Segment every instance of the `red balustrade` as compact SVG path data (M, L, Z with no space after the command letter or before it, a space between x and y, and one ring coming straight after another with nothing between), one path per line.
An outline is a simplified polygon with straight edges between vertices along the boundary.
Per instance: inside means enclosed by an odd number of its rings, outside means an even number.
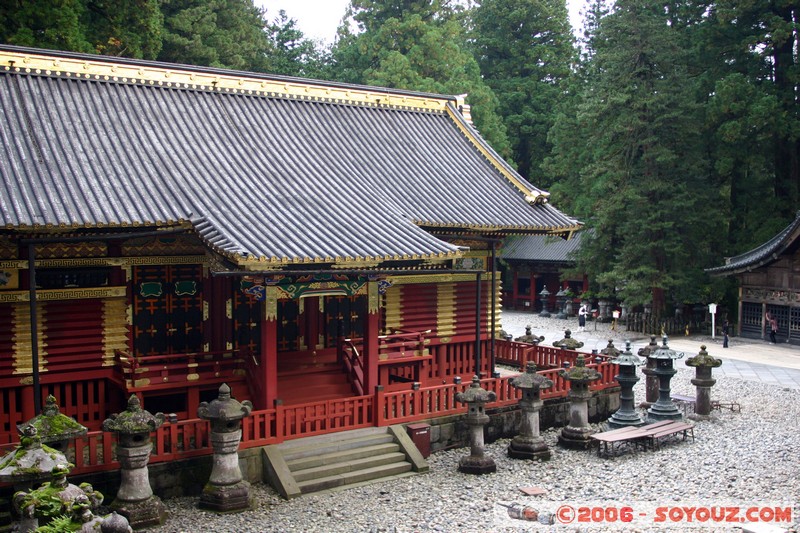
M379 388L374 395L369 395L288 406L279 405L272 409L254 411L243 420L242 449L251 448L303 437L366 427L385 426L464 413L468 407L455 401L455 395L470 385L466 382L387 392ZM153 435L154 449L149 463L155 464L212 453L209 437L209 422L204 420L192 419L163 425ZM119 468L114 456L116 439L109 433L92 431L72 443L67 457L75 464L74 475ZM487 405L488 408L512 405L519 401L520 391L511 386L510 381L514 376L481 380L481 387L495 392L497 400ZM605 361L588 364L601 372L601 378L590 384L590 390L600 390L617 386L614 376L618 373L617 365ZM559 369L548 369L539 372L553 381L553 387L542 391L541 399L564 398L570 389L569 383L558 375ZM5 452L14 448L15 444L1 444L0 449Z

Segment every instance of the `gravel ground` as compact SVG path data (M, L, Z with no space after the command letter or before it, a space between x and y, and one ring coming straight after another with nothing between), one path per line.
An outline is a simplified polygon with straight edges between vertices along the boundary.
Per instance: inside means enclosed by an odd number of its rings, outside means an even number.
M630 531L741 531L739 527L721 525L693 527L684 519L655 523L656 506L694 506L793 507L792 523L771 531L800 531L800 462L797 458L797 435L800 428L800 392L726 377L713 387L712 398L739 401L742 412L714 411L711 420L695 422L695 440L672 442L655 452L629 451L607 459L589 451L562 450L557 445L558 428L541 433L554 454L549 462L512 460L505 454L510 440L500 440L485 447L497 465L497 473L478 477L457 472L458 459L470 452L468 448L439 452L429 457L430 473L336 492L311 495L286 502L269 487L258 483L251 488L256 507L251 511L229 515L217 515L197 509L197 498L182 498L165 501L171 516L166 525L152 531L165 532L393 532ZM515 502L553 514L560 505L596 507L606 514L593 516L594 524L549 526L509 519L504 506ZM563 333L563 322L516 314L504 314L503 325L515 337L523 333L526 322L533 324L534 333L546 336L545 344L559 339L547 335ZM682 367L672 381L673 392L694 395L693 373ZM612 519L623 506L630 506L638 515L630 525ZM522 487L538 487L548 491L542 496L527 496L518 489ZM644 399L644 379L635 388L636 402ZM621 339L626 334L604 331L600 338Z

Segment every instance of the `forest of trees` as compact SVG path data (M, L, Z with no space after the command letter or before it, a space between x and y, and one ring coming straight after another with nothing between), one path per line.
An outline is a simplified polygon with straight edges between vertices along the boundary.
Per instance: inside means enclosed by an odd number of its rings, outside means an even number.
M632 306L652 301L658 310L685 303L721 301L732 296L730 281L709 279L702 270L768 240L794 218L800 194L799 40L800 8L795 0L586 0L581 38L575 39L564 0L351 0L334 44L327 46L306 38L283 12L269 13L248 0L6 0L0 4L0 42L4 43L308 77L449 94L467 94L475 124L485 138L536 186L551 190L553 203L594 229L578 260L578 270L589 272L594 295L614 296Z

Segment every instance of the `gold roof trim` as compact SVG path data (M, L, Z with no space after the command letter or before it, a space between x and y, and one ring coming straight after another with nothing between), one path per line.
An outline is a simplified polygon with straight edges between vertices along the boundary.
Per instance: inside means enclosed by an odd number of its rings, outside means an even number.
M431 260L435 259L444 260L462 257L463 252L458 251L435 254L409 254L378 257L374 256L367 258L361 257L307 258L247 257L237 254L229 257L236 260L237 264L246 269L255 271L280 269L290 265L305 264L334 263L332 268L375 268L385 261L408 260Z
M391 93L390 89L374 88L365 89L329 86L296 80L283 80L183 70L179 64L174 68L128 64L119 64L104 60L88 60L84 58L70 58L6 51L0 51L0 64L6 72L12 72L90 80L155 86L180 89L209 90L259 96L280 96L363 105L386 106L444 112L448 103L453 103L453 98Z
M493 232L516 231L535 231L544 234L560 234L577 231L581 229L581 225L565 226L537 226L515 225L492 225L470 224L461 224L438 222L434 222L419 220L413 220L414 224L422 227L443 228L455 228L462 231L465 229L478 231Z
M447 106L447 112L464 135L479 151L505 178L521 191L525 194L525 200L530 203L534 204L539 203L546 203L549 196L549 192L532 189L530 184L520 179L505 166L501 162L497 155L488 150L483 144L478 142L471 130L466 127L457 117L458 111L451 106Z

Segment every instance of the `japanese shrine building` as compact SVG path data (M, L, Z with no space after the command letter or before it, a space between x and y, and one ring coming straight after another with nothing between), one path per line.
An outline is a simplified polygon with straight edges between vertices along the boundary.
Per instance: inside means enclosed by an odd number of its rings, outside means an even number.
M545 235L533 235L507 238L499 256L502 260L503 266L504 293L503 300L505 306L515 309L537 312L542 310L541 291L546 288L549 294L548 299L551 310L556 304L556 294L563 289L568 289L576 297L588 290L588 279L586 275L567 274L575 265L574 253L579 249L585 232L579 231L570 239L556 238Z
M762 339L766 338L769 330L765 318L768 311L778 320L777 341L800 344L800 211L798 217L770 240L743 254L726 259L725 265L705 270L713 276L735 276L739 282L738 334L744 337Z
M146 408L194 418L198 403L215 398L221 382L229 383L237 400L251 399L257 408L368 392L380 387L438 383L493 372L491 340L499 324L499 283L492 265L498 241L511 234L569 235L581 225L548 203L548 194L530 185L496 154L471 125L463 98L222 70L5 46L0 46L0 128L5 152L0 161L3 189L0 199L0 440L16 438L15 425L32 417L43 397L54 393L66 413L94 430L111 413L120 410L129 394L139 394Z

